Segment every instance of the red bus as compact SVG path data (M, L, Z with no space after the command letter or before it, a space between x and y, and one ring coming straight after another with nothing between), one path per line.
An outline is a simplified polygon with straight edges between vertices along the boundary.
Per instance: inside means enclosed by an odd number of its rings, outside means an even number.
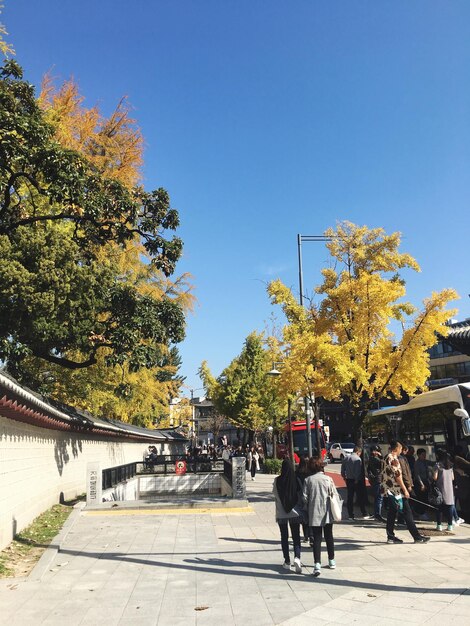
M306 420L301 421L291 421L293 443L294 453L299 457L308 456L308 445ZM277 447L277 454L278 458L283 458L289 454L289 422L285 426L285 443L279 443ZM317 439L315 430L316 424L316 420L311 420L311 431L312 453L314 457L317 453ZM321 426L319 429L321 448L320 454L323 461L327 454L325 437Z

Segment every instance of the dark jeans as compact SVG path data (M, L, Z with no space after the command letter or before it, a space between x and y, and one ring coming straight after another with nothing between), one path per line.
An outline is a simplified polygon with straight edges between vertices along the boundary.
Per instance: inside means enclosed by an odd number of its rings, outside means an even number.
M321 563L321 551L322 535L323 533L326 543L329 560L333 560L335 555L334 549L333 528L333 524L331 523L324 526L325 527L317 526L312 527L313 539L313 547L314 563Z
M381 515L382 511L383 500L383 496L380 491L381 485L379 481L373 481L372 486L374 497L374 515L377 517Z
M353 479L346 479L347 493L347 501L348 517L354 517L354 496L357 492L358 503L361 510L362 515L365 516L366 512L364 500L364 490L361 486L359 482L357 482Z
M420 533L416 527L408 499L402 497L403 506L403 510L402 512L405 523L410 534L416 539L420 537ZM397 500L392 496L388 496L388 502L389 504L387 518L387 537L390 538L394 537L394 529L396 516L399 510Z
M420 503L414 503L415 510L418 515L422 515L432 510L422 504L420 504L421 502L427 504L428 502L428 489L422 492L418 486L415 491L415 495L414 496L417 501L418 499Z
M289 540L288 526L290 526L294 549L294 554L295 558L300 558L301 550L300 527L300 523L298 517L278 524L280 529L281 539L281 543L284 559L286 563L290 563Z
M251 477L254 478L256 474L256 463L253 463L252 461L251 468Z
M436 518L437 524L441 525L442 521L443 513L447 518L447 524L452 526L453 522L453 511L454 505L450 505L442 504L436 512Z

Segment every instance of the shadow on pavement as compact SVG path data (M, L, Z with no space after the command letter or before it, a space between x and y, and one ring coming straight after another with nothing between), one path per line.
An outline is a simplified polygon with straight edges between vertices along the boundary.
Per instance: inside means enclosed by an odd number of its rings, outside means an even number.
M280 576L288 575L293 581L296 575L292 573L287 573L281 567L277 567L271 564L263 564L252 562L234 562L221 559L203 559L197 558L181 563L173 563L148 559L136 558L129 554L108 553L79 551L66 549L61 549L59 554L66 554L72 556L82 556L113 561L119 560L125 563L134 563L177 570L226 575L228 567L231 576L278 580ZM404 592L420 594L430 593L442 595L461 595L468 592L468 587L457 587L441 588L413 586L403 586L374 582L352 581L324 577L320 579L303 577L315 584L319 581L322 586L343 587L391 592ZM249 569L249 571L238 569L243 567Z

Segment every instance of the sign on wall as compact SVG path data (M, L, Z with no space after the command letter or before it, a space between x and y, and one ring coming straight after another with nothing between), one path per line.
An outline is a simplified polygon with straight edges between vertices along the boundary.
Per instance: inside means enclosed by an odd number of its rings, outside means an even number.
M87 464L87 507L102 502L102 475L100 465L98 462L91 462Z

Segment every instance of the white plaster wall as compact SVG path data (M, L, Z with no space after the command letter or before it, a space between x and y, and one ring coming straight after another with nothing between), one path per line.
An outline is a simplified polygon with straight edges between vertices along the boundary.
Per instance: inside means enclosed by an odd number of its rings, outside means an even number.
M139 494L138 490L139 484L139 479L137 476L117 484L116 486L102 491L102 501L135 501L139 499Z
M221 474L210 473L208 474L192 474L178 475L156 476L139 476L140 484L139 491L141 498L145 498L147 493L155 495L159 494L196 493L199 491L217 495L221 494Z
M142 460L150 444L101 439L79 434L39 428L0 416L0 550L9 544L15 533L23 529L38 515L60 501L61 493L66 500L86 492L86 467L88 462L100 462L101 469ZM171 454L166 444L155 444L160 454Z

